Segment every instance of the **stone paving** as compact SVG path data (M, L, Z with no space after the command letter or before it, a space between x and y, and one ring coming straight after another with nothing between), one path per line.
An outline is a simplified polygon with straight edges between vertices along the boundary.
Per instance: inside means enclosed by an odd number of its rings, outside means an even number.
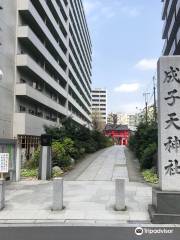
M84 181L111 181L115 179L116 178L124 178L128 179L128 176L126 164L126 160L123 147L118 146L114 146L114 147L108 149L94 160L90 166L75 180Z
M26 221L34 223L51 221L65 223L80 222L90 224L96 224L102 222L108 224L133 223L149 223L149 216L147 211L147 207L151 202L151 187L142 183L133 182L129 182L127 171L125 154L124 153L124 148L119 146L114 146L101 153L86 169L84 172L79 175L75 181L64 181L64 202L65 210L56 212L51 211L52 203L52 182L42 181L22 181L18 183L12 183L6 187L6 208L0 212L0 223L8 223L20 221L22 222ZM114 210L115 197L115 184L114 179L118 177L126 179L126 199L127 211L119 212Z

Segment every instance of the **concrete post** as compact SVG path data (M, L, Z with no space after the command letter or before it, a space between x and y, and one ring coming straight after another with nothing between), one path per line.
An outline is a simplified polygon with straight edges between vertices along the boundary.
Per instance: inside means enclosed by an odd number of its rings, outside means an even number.
M47 134L42 134L41 137L41 156L39 164L39 169L38 178L42 180L49 180L51 179L52 171L52 157L51 150L52 140L52 136Z
M5 181L2 179L0 179L0 210L2 210L5 206Z
M21 166L21 147L18 143L16 151L16 181L20 181Z
M47 166L48 152L48 147L47 146L43 146L42 149L42 153L41 151L42 157L42 161L41 176L41 180L47 180Z
M120 211L121 211L125 210L126 206L125 205L125 179L116 179L115 182L115 210Z
M63 178L54 178L53 181L53 210L55 211L62 210L63 208Z
M52 159L51 146L42 146L41 149L41 154L39 166L39 171L38 176L39 174L39 179L44 180L49 180L51 179L52 171Z

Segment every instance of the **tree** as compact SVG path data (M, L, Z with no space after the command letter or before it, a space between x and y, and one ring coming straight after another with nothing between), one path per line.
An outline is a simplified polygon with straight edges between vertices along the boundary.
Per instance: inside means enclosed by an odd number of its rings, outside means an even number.
M109 122L115 125L117 125L118 119L118 118L117 114L111 113L109 115Z
M105 126L105 122L104 124L103 119L101 112L100 114L100 111L93 111L92 114L92 123L93 129L99 131L103 131Z
M116 125L117 125L117 121L118 119L117 114L113 114L113 124Z

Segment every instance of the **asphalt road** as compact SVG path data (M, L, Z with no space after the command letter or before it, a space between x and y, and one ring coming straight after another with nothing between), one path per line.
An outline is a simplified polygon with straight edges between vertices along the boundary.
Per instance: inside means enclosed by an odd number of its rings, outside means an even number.
M180 229L175 229L173 234L144 234L140 236L136 236L135 231L135 227L88 227L66 226L41 226L37 227L0 227L0 240L127 240L125 239L132 240L137 240L135 239L142 240L140 239L147 240L155 240L153 239L162 240L170 240L168 239L175 240L179 240Z

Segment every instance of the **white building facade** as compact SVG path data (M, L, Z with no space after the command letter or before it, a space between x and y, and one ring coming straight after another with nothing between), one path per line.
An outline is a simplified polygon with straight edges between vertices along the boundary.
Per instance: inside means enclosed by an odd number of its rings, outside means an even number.
M180 1L178 0L161 0L163 3L162 19L164 22L162 37L164 40L163 55L167 56L168 55L180 55Z
M100 118L105 125L107 122L107 90L105 89L100 88L96 88L94 89L93 89L91 94L92 96L92 114L99 114Z
M59 125L61 119L67 116L71 116L75 122L87 126L91 124L91 74L92 48L90 36L82 3L82 0L55 0L51 1L39 0L0 0L0 69L3 73L3 77L0 81L0 138L16 138L19 136L40 136L44 131L44 125L53 126Z

